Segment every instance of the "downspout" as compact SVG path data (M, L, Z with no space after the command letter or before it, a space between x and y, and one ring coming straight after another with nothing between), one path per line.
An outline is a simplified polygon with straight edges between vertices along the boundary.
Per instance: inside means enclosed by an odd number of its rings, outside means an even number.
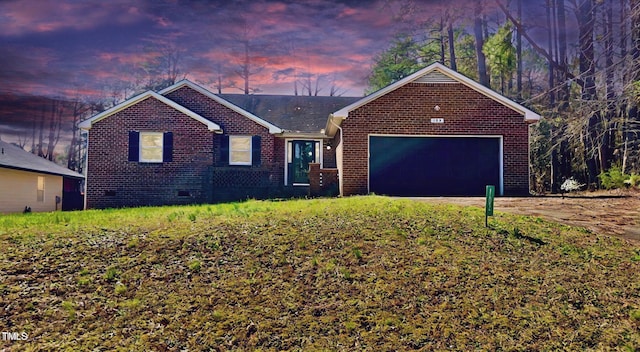
M341 127L333 121L332 116L329 118L329 122L335 126L338 129L340 137L340 141L336 149L336 159L338 171L339 189L340 196L343 196L343 169L342 165L343 161L343 131ZM338 162L338 156L340 157Z
M84 183L83 187L84 189L83 210L87 210L87 192L88 186L87 188L88 182L88 170L89 148L89 129L86 130L87 135L86 140L86 150L84 164Z

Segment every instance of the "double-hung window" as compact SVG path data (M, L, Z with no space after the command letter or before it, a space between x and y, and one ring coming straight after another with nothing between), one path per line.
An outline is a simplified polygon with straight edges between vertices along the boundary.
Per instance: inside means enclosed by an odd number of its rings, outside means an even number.
M159 132L140 132L139 162L159 163L163 162L163 133Z
M45 190L45 177L43 176L38 176L37 179L37 202L44 202Z
M252 165L252 136L229 136L229 165Z
M251 166L255 167L261 165L261 136L257 135L250 136L244 135L222 135L220 141L220 157L218 165L223 166Z

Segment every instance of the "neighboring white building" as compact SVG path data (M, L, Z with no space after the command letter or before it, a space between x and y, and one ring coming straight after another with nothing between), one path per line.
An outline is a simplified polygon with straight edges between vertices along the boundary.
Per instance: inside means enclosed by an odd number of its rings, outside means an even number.
M80 188L84 176L71 170L65 168L50 161L25 151L18 147L0 140L0 213L24 212L27 208L34 212L81 209L83 204Z

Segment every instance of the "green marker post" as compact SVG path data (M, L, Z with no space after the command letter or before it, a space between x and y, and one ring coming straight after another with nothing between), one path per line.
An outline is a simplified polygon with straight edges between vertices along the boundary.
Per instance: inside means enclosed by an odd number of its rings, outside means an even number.
M488 227L488 218L489 216L493 216L494 202L495 194L495 186L491 185L487 185L486 188L486 194L485 215L485 227Z

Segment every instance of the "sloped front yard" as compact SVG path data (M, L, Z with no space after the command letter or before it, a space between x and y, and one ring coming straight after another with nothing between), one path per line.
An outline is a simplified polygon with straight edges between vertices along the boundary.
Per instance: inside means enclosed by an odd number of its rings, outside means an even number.
M0 341L0 348L15 350L156 350L160 351L203 350L537 350L640 349L640 247L630 242L548 222L540 218L497 214L490 229L485 228L483 210L376 197L358 197L341 199L277 202L251 202L210 206L149 208L0 217L0 331L26 333L26 340Z

